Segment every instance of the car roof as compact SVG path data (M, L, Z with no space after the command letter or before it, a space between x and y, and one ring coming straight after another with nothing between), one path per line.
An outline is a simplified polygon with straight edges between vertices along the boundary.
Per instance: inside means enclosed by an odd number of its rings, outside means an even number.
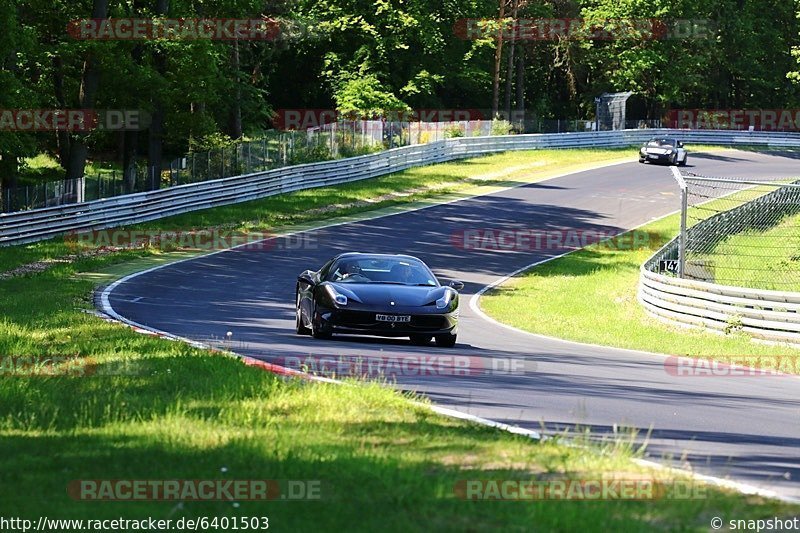
M416 260L422 262L424 262L418 258L413 256L402 254L388 254L376 253L354 252L347 252L336 255L333 260L336 260L347 257L355 258L356 257L366 257L389 258L404 258Z

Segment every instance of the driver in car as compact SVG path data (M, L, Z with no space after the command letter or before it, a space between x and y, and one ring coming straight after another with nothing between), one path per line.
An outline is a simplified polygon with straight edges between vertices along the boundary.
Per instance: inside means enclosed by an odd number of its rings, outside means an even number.
M344 266L342 270L343 271L342 280L352 276L359 275L363 276L360 266L355 262L350 262Z

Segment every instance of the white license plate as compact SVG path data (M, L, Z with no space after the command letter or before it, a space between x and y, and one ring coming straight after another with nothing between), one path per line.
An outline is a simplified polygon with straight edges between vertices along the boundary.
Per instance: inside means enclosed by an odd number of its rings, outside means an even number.
M389 322L410 322L412 316L408 315L392 315L376 314L376 321Z
M648 157L652 159L658 159L659 157L658 155L648 154Z

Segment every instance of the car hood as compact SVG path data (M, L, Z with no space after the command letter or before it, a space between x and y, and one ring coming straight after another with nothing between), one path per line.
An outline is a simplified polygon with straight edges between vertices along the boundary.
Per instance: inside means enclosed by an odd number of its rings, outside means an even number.
M421 306L429 304L442 296L448 289L444 287L430 287L369 283L329 283L340 293L354 300L366 305L383 306L389 306L392 301L398 306Z
M674 145L664 145L648 144L643 147L647 150L653 150L655 151L666 150L668 151L674 149Z

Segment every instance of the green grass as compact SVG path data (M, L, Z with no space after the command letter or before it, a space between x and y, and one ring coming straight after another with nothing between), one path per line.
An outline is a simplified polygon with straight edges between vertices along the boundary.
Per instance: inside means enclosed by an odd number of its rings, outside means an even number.
M627 461L636 452L623 440L588 449L561 444L557 439L542 443L434 415L393 390L375 385L342 386L285 381L226 356L143 335L79 311L88 307L92 282L75 273L97 270L122 258L105 257L60 265L43 273L0 282L0 307L7 311L0 324L0 354L66 354L89 358L98 370L92 375L67 377L1 377L0 391L0 515L34 518L42 514L63 518L269 516L272 527L281 530L329 530L334 528L475 530L493 527L522 530L534 523L543 530L593 530L598 523L626 532L653 527L703 529L709 515L762 517L795 513L795 507L711 490L704 499L645 502L462 502L452 489L460 479L596 478L606 476L628 479L651 475ZM322 488L320 501L297 502L185 503L179 508L174 502L77 502L67 497L66 486L75 479L219 479L319 479Z
M750 229L731 236L718 243L711 249L704 253L692 252L687 259L687 263L698 263L713 276L716 283L760 289L787 291L800 291L800 222L800 215L792 215L775 221L773 226L766 230Z
M58 181L64 178L65 171L55 157L49 154L44 153L24 159L18 182L19 186L40 184L44 182L49 182ZM87 161L85 171L85 175L91 180L102 174L121 173L121 165L118 163L111 163L100 161Z
M660 246L678 234L679 215L672 215L644 226L638 230L658 235L649 245L633 250L621 250L601 245L595 245L540 265L484 295L480 301L481 308L495 319L527 331L574 341L684 356L723 359L743 355L800 355L797 351L787 347L753 343L747 335L735 332L723 335L668 325L649 316L637 300L639 268Z
M584 502L468 502L455 497L454 484L465 479L519 479L665 476L633 465L628 458L637 454L626 439L588 447L567 446L557 438L543 443L435 415L396 391L373 384L344 386L286 381L227 356L144 335L88 314L96 272L140 268L141 262L172 259L182 256L139 249L59 263L42 272L0 280L0 355L67 355L90 360L98 372L82 376L38 377L0 376L0 516L78 518L169 518L213 516L269 516L272 530L380 529L393 530L529 530L533 523L538 529L565 531L607 529L626 531L653 529L705 530L711 516L761 517L794 515L797 507L710 489L702 499L681 500ZM538 166L504 173L511 160L527 165L544 153L507 155L417 170L413 173L319 191L328 203L300 194L201 212L159 222L166 228L211 224L266 228L272 224L311 221L307 208L354 201L408 186L458 183L470 175L497 173L496 181L537 179ZM319 479L322 499L305 502L182 503L168 502L77 502L67 497L66 486L75 479L210 479ZM61 241L2 249L0 264L9 267L25 260L61 257L71 250ZM556 158L551 164L560 172L566 168Z

